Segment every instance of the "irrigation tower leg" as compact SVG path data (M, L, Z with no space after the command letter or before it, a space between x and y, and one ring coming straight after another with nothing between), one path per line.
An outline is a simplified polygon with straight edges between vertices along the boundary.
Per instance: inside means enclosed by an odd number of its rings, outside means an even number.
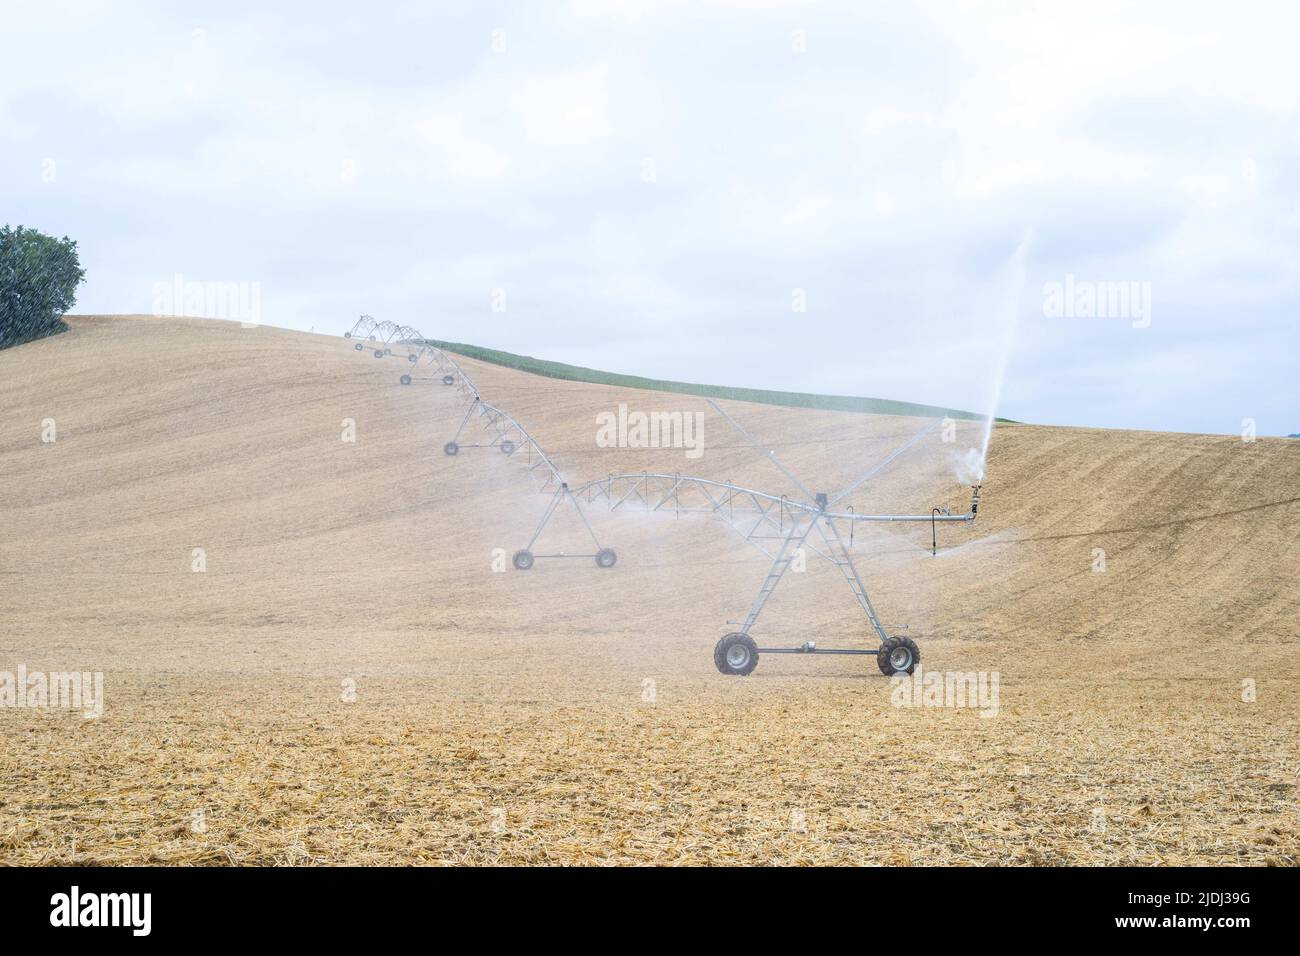
M592 555L572 555L558 554L540 555L540 557L594 557L597 565L603 568L613 567L617 559L616 553L611 549L602 547L578 500L566 483L562 483L552 497L533 535L525 548L515 554L514 564L517 569L524 570L531 568L536 556L532 550L547 525L562 502L566 499L572 504L595 546L596 552Z
M473 413L478 407L478 400L476 397L467 407L460 423L452 439L444 445L444 453L450 456L457 454L459 450L458 440Z
M849 585L850 589L867 615L868 619L882 642L886 640L887 636L866 590L852 557L832 519L827 517L824 522L830 530L830 535L821 526L817 529L830 551L833 563L838 567Z
M747 635L761 613L772 593L792 562L793 552L802 547L821 515L812 515L808 517L808 523L800 529L801 515L793 515L790 529L785 536L766 577L753 602L739 633Z
M562 487L556 491L548 505L533 535L526 546L525 551L531 552L542 532L557 508L565 493L566 489Z

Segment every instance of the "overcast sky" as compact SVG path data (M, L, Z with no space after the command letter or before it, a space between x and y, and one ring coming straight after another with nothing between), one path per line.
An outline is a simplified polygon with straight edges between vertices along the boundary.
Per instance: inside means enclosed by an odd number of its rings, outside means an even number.
M258 293L262 323L340 333L362 312L416 326L425 334L616 371L697 382L897 398L985 411L1008 315L1019 317L999 414L1045 423L1236 433L1250 417L1263 435L1299 432L1300 164L1300 4L1024 4L696 2L224 3L201 4L6 0L0 22L0 219L77 239L88 275L77 312L153 312L160 282L243 282ZM1023 286L1006 262L1028 235ZM1105 316L1087 303L1130 282Z

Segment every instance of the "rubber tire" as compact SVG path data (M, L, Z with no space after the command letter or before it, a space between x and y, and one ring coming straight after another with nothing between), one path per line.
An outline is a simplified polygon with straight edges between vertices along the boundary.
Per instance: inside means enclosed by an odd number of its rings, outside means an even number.
M358 351L364 351L364 345L359 342L354 345L354 349Z
M756 668L759 656L758 649L754 641L746 634L736 632L724 636L715 646L714 655L715 666L723 674L730 676L747 676ZM730 665L727 659L727 651L737 644L745 646L749 652L748 660L740 667L736 669Z
M454 384L454 377L450 374L448 374L443 376L442 382L444 385L449 386Z
M408 360L412 363L418 362L418 354L412 354L408 356Z
M346 339L351 339L352 335L353 334L349 331L350 332L345 332L343 337Z
M399 382L403 385L410 385L412 380L410 375L405 374L400 377Z
M514 453L515 449L515 444L511 441L507 440L502 442L499 446L503 454L508 456Z
M616 564L617 560L616 552L613 549L605 548L597 552L595 559L597 566L603 568L611 568Z
M526 571L532 568L535 560L533 554L527 550L516 551L512 558L512 563L516 570Z
M912 675L921 658L920 650L914 641L909 637L897 636L887 638L882 644L877 655L878 666L882 673L889 677L899 672L891 664L889 658L892 652L899 647L905 647L910 650L912 656L910 666L901 672Z
M452 441L445 444L443 449L445 454L448 456L453 456L457 455L459 448L456 442Z

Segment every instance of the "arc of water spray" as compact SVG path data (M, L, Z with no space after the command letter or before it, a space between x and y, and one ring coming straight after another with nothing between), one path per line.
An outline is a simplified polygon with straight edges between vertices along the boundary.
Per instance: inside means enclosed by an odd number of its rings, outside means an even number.
M1033 239L1033 230L1027 230L1008 261L1006 285L1000 311L1005 317L1002 337L994 368L992 389L976 465L975 483L983 482L993 425L1000 402L1006 374L1019 323L1022 297L1026 280L1026 261Z

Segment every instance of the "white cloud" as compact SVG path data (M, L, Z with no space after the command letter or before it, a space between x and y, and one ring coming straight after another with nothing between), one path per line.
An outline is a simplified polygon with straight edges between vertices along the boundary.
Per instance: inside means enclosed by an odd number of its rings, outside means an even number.
M610 135L608 112L608 67L598 66L592 68L557 74L530 74L520 78L516 90L509 98L510 108L516 113L527 141L549 147L570 147L587 145Z
M1145 332L1044 322L1031 299L1003 410L1015 418L1083 424L1212 429L1242 403L1263 423L1300 408L1294 375L1270 376L1276 355L1300 351L1296 162L1300 159L1300 66L1291 51L1300 9L1280 2L1225 16L1221 4L938 4L614 2L467 4L431 11L421 4L305 4L284 8L237 2L190 7L20 2L5 7L6 84L0 90L0 194L10 218L78 238L91 275L80 305L96 312L147 308L151 283L177 272L262 281L266 320L299 328L345 326L354 311L390 312L437 335L566 359L593 354L617 369L655 376L865 394L979 407L988 393L989 283L1027 226L1037 229L1029 287L1064 276L1151 281L1155 319ZM490 289L507 287L512 310L485 323ZM794 287L807 290L809 313L789 312ZM1264 370L1254 376L1223 368L1222 355ZM57 181L41 181L44 160L57 161ZM794 29L807 37L806 53L791 50Z

